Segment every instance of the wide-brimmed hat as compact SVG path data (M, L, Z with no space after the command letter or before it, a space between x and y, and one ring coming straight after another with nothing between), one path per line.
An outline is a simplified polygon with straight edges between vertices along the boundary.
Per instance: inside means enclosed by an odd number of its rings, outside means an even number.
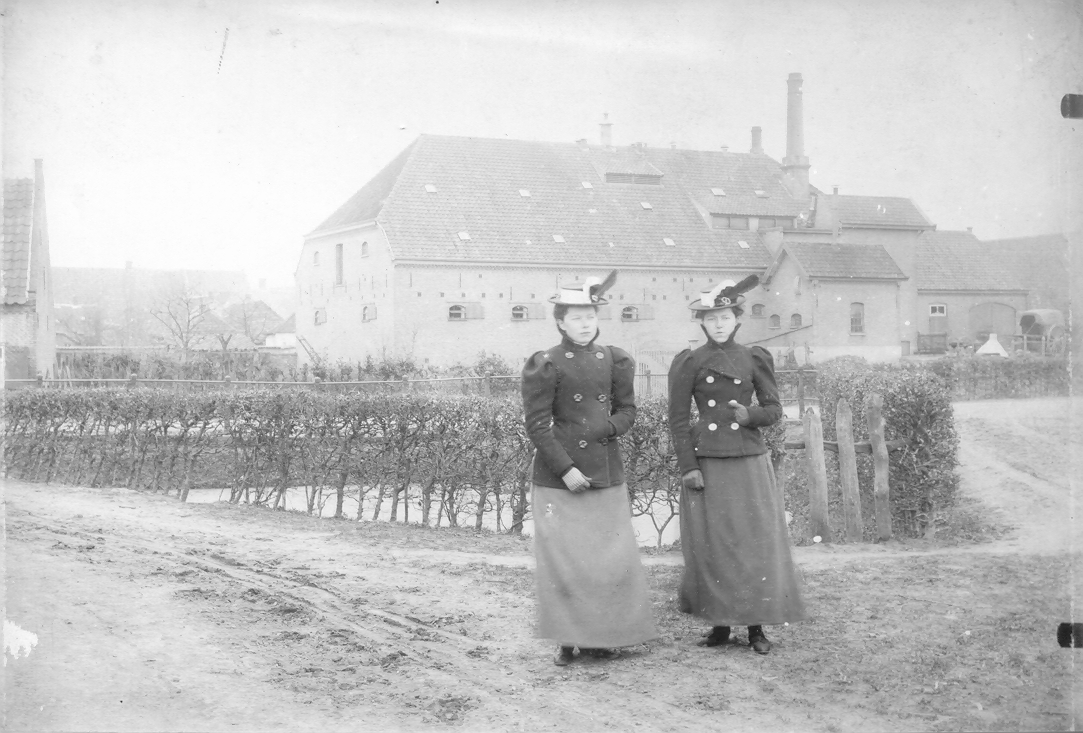
M605 292L615 284L617 277L617 270L613 270L603 279L596 277L588 277L584 281L561 285L558 294L548 299L550 303L563 305L603 305L608 302L603 296Z
M744 293L759 284L759 276L751 275L736 283L732 280L724 280L708 290L703 292L689 303L689 308L694 311L704 311L741 306L745 301Z

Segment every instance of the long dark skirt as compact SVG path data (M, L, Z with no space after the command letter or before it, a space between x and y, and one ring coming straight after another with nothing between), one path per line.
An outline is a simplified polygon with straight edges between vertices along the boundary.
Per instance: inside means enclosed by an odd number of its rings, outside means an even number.
M679 599L680 610L697 616L714 626L777 624L800 621L807 618L800 590L800 584L791 555L782 498L767 454L733 458L701 458L698 462L706 483L703 492L682 490L680 514L681 541L685 564Z
M652 620L649 592L632 525L626 484L604 489L593 489L580 493L533 485L532 510L535 530L536 582L538 613L538 636L556 641L562 645L595 648L612 648L638 644L660 637Z

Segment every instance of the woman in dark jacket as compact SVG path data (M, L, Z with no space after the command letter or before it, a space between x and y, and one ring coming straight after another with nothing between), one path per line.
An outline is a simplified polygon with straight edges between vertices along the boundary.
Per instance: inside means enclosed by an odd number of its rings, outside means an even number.
M572 661L575 647L588 656L612 660L620 654L615 648L642 643L658 637L651 615L647 583L639 557L617 438L629 430L635 418L634 361L625 351L612 346L598 346L597 307L607 302L601 296L616 279L613 271L604 283L593 277L581 285L566 286L551 300L562 342L532 355L523 368L522 390L526 429L536 448L533 467L532 511L534 520L539 636L560 643L554 662L562 667Z
M729 642L731 626L748 625L749 644L757 653L766 654L772 648L761 626L804 620L806 615L791 555L782 498L760 429L776 423L782 416L771 354L761 347L745 347L734 341L745 293L759 282L754 275L737 284L726 280L690 303L708 339L704 346L677 354L669 373L669 422L682 480L680 527L685 566L679 595L680 609L704 619L713 626L704 643L711 647ZM700 417L697 423L690 422L690 405L694 399ZM750 404L754 393L759 405Z

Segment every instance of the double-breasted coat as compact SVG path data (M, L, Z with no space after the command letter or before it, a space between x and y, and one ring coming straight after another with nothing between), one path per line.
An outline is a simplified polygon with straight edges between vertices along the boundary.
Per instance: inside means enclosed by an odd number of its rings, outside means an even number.
M522 387L526 429L536 449L532 481L537 485L554 488L566 488L561 477L574 467L590 479L591 488L606 488L624 483L624 472L617 439L631 428L636 414L634 395L634 360L623 350L613 346L579 345L566 338L560 344L534 354L524 365Z

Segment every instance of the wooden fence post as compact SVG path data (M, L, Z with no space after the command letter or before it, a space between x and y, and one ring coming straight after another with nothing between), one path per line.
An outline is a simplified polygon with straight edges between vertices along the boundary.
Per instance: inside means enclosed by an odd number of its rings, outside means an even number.
M652 389L651 378L651 371L649 365L644 364L642 376L644 377L643 381L644 385L643 392L643 397L650 397Z
M491 379L492 375L491 372L486 372L483 378L482 384L482 388L483 396L490 397L492 393L491 385L492 381Z
M859 492L856 459L856 452L853 434L851 407L845 399L839 399L836 411L836 432L839 460L839 470L842 496L846 542L860 542L863 534L863 524Z
M827 481L821 418L815 411L810 408L804 414L804 428L805 448L809 483L809 505L811 532L825 543L831 541L831 532L828 514Z
M799 414L803 416L805 415L805 395L804 372L803 368L799 367L798 372L797 397L799 410Z
M126 385L127 388L131 389L137 386L138 379L136 373L132 372L134 373L130 373L129 379Z
M892 528L889 485L889 460L884 431L884 422L882 414L883 400L881 394L873 393L868 396L867 416L874 467L874 490L875 510L879 540L887 540L892 538Z

